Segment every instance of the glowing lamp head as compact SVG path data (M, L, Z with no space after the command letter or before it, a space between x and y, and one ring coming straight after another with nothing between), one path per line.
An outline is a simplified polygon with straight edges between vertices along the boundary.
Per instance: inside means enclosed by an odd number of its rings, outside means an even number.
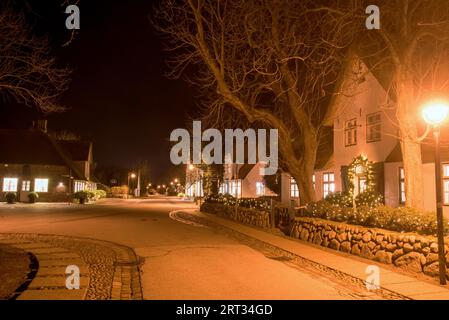
M195 168L194 165L190 164L189 166L189 170L193 170Z
M136 176L136 174L135 173L131 173L130 177L131 175L131 178L135 178Z
M446 102L440 101L433 101L428 103L423 107L422 111L422 115L426 123L433 126L437 126L443 123L446 119L449 114L449 106Z

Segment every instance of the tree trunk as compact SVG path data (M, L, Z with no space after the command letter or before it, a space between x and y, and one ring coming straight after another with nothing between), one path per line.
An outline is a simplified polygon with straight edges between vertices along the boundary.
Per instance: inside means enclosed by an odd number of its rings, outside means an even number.
M403 161L405 178L406 206L413 207L419 209L423 209L424 205L423 192L423 181L422 168L421 151L421 147L419 142L414 141L408 137L403 137L402 146Z
M303 160L299 165L295 166L289 167L289 171L295 180L298 186L299 192L300 204L305 205L316 201L316 194L315 190L313 186L313 182L312 177L314 173L315 162L316 158L316 147L312 146L309 146L309 151L303 155Z
M407 71L398 73L398 82L397 113L399 122L401 143L405 180L406 206L413 207L419 209L423 209L424 205L423 192L423 178L422 167L421 146L418 137L418 123L417 118L419 115L414 97L413 84L411 77ZM408 70L405 66L403 70Z

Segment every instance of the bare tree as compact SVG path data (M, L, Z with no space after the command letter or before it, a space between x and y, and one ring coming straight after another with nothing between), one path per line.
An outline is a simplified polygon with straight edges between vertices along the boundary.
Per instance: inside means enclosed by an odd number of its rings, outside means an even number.
M405 175L406 205L422 209L424 205L424 196L422 162L421 155L421 143L428 132L419 132L421 118L419 113L421 104L432 95L439 95L448 89L447 77L449 58L449 6L446 0L384 0L379 3L381 22L380 30L362 30L362 40L359 44L365 54L365 58L372 61L376 66L373 71L379 74L389 74L386 80L389 86L388 95L393 97L396 102L396 117L395 121L398 126L404 165ZM360 16L371 1L360 1L358 4ZM359 27L364 25L360 20Z
M0 5L0 94L6 95L12 97L20 103L36 108L44 112L62 111L62 107L58 104L57 99L62 92L67 88L70 71L65 68L59 68L56 66L55 59L51 57L50 52L48 39L41 37L34 36L31 28L27 23L24 13L16 12L9 4Z
M190 0L182 2L167 0L162 2L153 20L155 26L166 38L169 52L170 77L184 76L188 81L200 86L201 90L209 94L206 107L211 115L220 116L225 108L232 108L244 116L249 123L257 123L279 130L279 150L287 168L297 182L303 204L315 200L312 178L317 152L324 126L332 124L333 115L326 105L343 62L344 49L351 41L352 10L341 16L340 11L318 10L326 1L292 1L272 0L260 1L252 0L214 1ZM346 2L334 1L335 8L344 7Z

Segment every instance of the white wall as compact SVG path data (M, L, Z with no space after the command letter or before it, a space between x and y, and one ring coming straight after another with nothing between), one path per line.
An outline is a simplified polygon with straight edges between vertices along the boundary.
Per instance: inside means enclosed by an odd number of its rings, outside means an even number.
M395 117L393 108L387 108L385 104L386 98L386 92L373 75L369 73L364 75L365 81L355 87L352 91L354 95L349 97L340 95L335 101L333 107L337 109L336 117L334 121L334 170L336 178L336 190L341 191L342 187L341 166L346 166L350 164L354 158L360 155L365 155L371 162L383 162L393 149L397 143L397 128L393 122ZM366 142L366 115L375 112L381 112L381 140L377 142ZM353 146L345 146L345 125L346 121L355 118L357 121L357 144Z

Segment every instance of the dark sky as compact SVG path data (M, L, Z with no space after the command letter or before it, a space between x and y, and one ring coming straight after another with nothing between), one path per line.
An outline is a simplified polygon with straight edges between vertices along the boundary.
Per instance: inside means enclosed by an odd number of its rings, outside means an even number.
M140 160L147 160L154 180L161 182L168 171L172 171L169 156L170 149L168 140L171 130L181 127L186 127L187 114L195 107L194 90L181 80L176 81L165 78L164 74L167 70L164 60L167 53L162 51L162 44L160 39L154 32L147 17L156 1L142 0L124 1L84 0L79 3L81 20L80 29L72 43L67 48L61 45L69 38L70 32L65 27L65 7L61 6L62 0L29 0L28 13L37 31L48 34L52 41L53 52L61 65L67 65L74 69L70 87L60 100L69 110L62 114L48 116L50 130L65 130L72 131L94 142L94 156L99 165L113 165L130 168ZM28 123L30 112L18 107L5 106L1 111L3 119L0 124L4 126L26 127Z

